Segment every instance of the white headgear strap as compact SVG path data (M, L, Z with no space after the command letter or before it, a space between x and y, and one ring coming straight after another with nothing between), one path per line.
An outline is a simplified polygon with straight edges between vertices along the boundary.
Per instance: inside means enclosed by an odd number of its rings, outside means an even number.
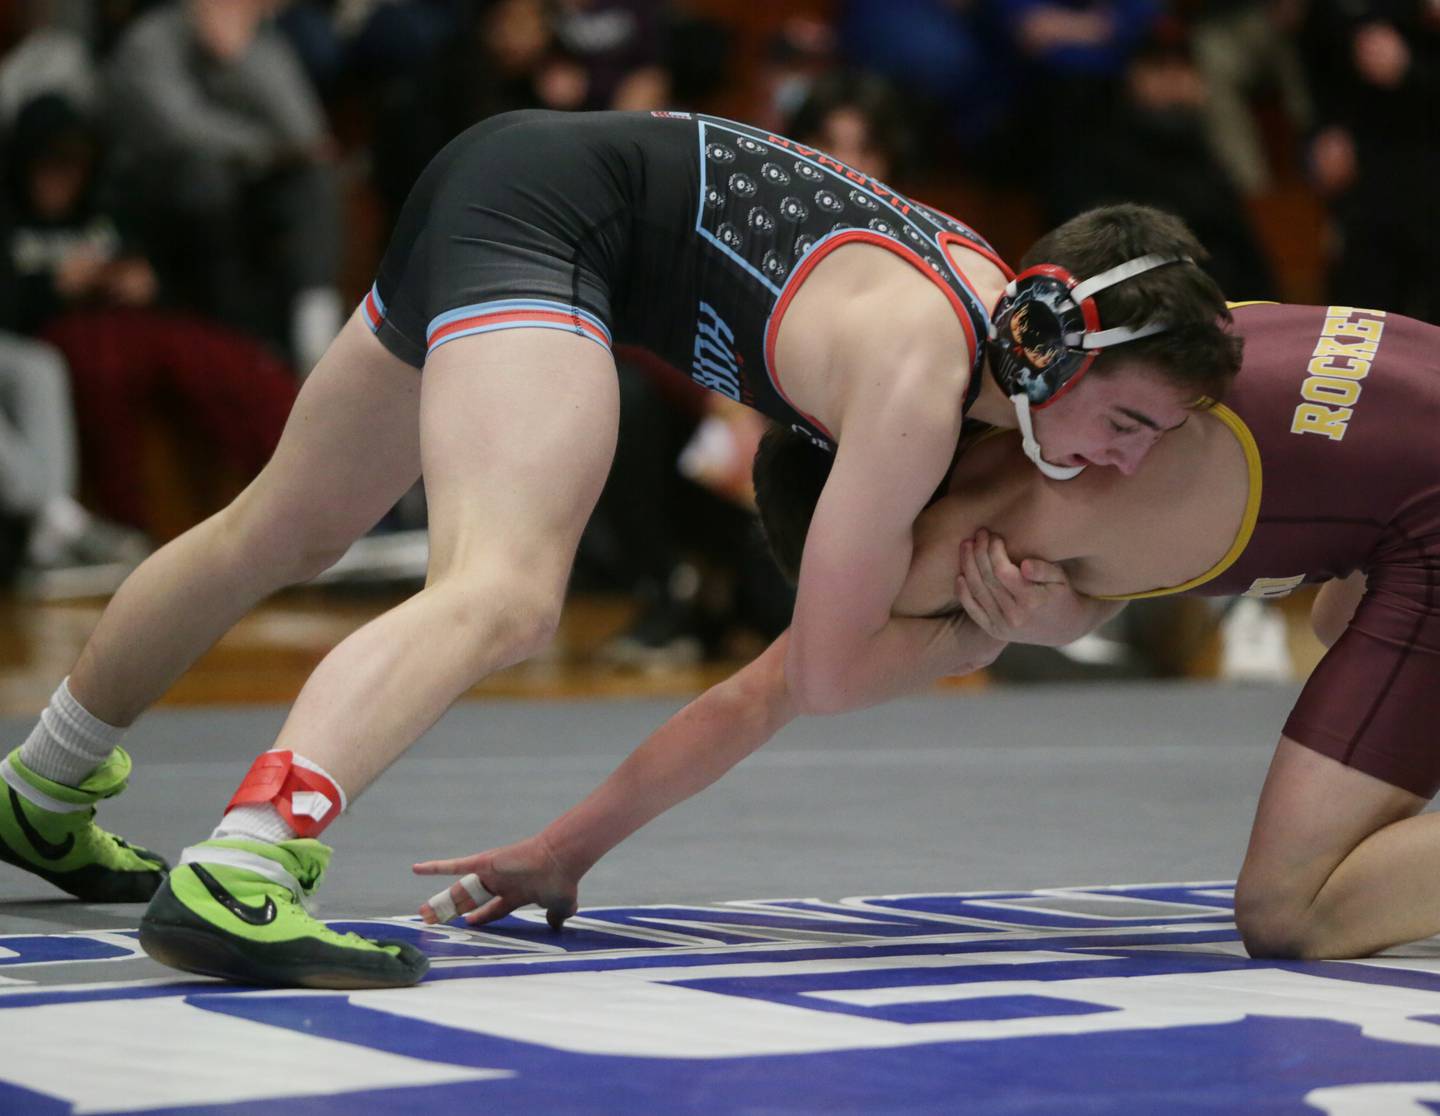
M1185 256L1173 256L1151 253L1132 259L1080 282L1071 290L1071 296L1078 305L1096 293L1151 270L1174 263L1193 262L1192 258ZM1134 328L1122 326L1090 332L1077 336L1066 336L1066 344L1087 350L1103 348L1157 334L1169 328L1168 322L1156 321Z
M1084 470L1085 465L1067 467L1056 465L1044 460L1041 448L1034 434L1030 411L1030 401L1027 395L1022 392L1009 397L1016 411L1018 429L1022 437L1022 448L1028 459L1047 477L1054 480L1067 480L1075 478Z

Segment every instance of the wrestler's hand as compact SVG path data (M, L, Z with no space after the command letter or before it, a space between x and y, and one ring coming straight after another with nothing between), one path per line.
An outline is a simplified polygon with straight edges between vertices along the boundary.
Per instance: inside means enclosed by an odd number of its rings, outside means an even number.
M475 876L491 897L476 901L461 881L452 884L449 893L458 914L462 914L470 925L480 925L500 919L520 907L533 903L545 909L549 925L556 931L577 911L578 877L565 869L541 837L531 837L511 845L461 858L428 861L415 864L412 870L418 875ZM418 909L426 924L442 921L427 901Z
M1010 558L1003 539L983 529L961 546L959 572L956 582L956 595L968 617L991 637L1002 641L1054 646L1066 644L1088 632L1095 619L1093 602L1072 590L1067 575L1059 566L1037 559L1026 559L1017 566Z

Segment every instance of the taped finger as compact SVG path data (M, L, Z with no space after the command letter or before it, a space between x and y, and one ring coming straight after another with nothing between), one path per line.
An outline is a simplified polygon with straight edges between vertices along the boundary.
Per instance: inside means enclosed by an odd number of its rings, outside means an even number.
M489 891L482 885L477 875L472 873L463 877L450 887L431 897L427 904L433 912L437 922L448 922L459 914L472 910L493 897Z

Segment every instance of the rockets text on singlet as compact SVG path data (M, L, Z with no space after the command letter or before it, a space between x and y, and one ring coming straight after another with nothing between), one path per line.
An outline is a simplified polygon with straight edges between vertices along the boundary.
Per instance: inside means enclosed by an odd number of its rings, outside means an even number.
M1302 400L1295 409L1291 426L1291 433L1320 435L1335 441L1343 439L1363 386L1379 347L1384 329L1385 312L1341 306L1330 306L1320 336L1306 368L1307 375L1301 386Z

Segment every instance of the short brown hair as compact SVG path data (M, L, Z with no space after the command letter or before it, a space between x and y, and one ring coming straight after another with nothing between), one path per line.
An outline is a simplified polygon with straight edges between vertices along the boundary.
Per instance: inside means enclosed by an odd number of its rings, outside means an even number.
M1082 281L1133 258L1149 254L1188 257L1191 262L1156 268L1102 290L1094 295L1102 329L1120 326L1138 327L1159 319L1171 324L1165 332L1110 347L1099 355L1090 372L1101 375L1127 361L1145 362L1168 380L1193 389L1197 399L1221 400L1241 366L1242 340L1230 331L1231 315L1218 285L1200 265L1209 255L1180 217L1139 204L1120 204L1093 209L1076 216L1039 239L1021 261L1021 270L1042 263L1058 264Z

